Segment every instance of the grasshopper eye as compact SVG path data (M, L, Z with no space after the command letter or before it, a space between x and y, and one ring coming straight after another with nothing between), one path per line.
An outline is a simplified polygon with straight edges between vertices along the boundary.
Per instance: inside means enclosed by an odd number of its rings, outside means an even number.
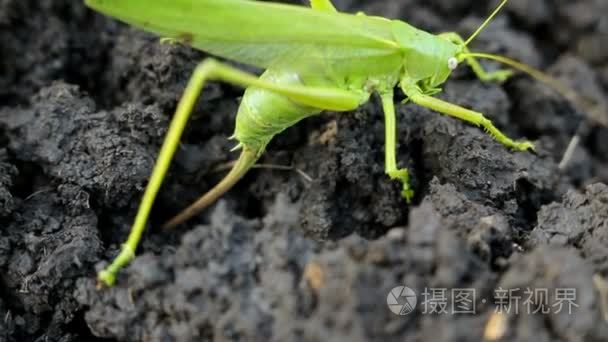
M454 57L452 57L448 59L448 67L450 70L454 70L456 69L458 65L458 60Z

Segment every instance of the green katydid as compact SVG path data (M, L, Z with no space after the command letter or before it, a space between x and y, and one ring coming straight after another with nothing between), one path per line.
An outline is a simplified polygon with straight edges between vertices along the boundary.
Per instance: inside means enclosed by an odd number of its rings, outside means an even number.
M258 77L211 58L204 60L196 69L178 105L142 200L128 239L114 261L97 276L101 284L113 285L118 271L132 260L146 225L150 211L199 94L207 81L223 81L247 88L237 114L234 136L242 152L228 175L201 198L167 223L164 227L172 227L186 220L213 202L232 187L256 162L274 136L303 119L326 110L342 112L353 110L367 102L372 94L379 94L385 115L385 171L390 178L401 183L403 197L409 202L413 196L407 168L398 168L396 158L396 125L393 88L399 86L411 102L482 127L501 144L518 151L533 150L533 144L527 141L515 141L505 135L480 113L433 97L460 62L465 61L482 81L503 81L513 74L511 70L485 71L476 58L490 58L524 72L550 85L559 84L547 75L504 57L470 52L467 46L506 4L505 0L467 40L453 32L434 35L418 29L402 21L364 15L360 13L355 15L338 12L329 0L310 0L311 8L299 6L243 0L86 0L87 5L103 13L171 40L179 41L217 56L265 69L264 73ZM568 92L557 87L562 94Z

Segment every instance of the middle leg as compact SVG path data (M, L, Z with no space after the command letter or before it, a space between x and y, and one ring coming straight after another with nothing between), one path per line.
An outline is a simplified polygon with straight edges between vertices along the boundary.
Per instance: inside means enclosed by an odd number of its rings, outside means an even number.
M390 178L394 180L399 180L402 184L401 196L410 204L415 192L410 188L410 178L408 170L405 168L398 168L396 160L396 122L394 102L394 92L392 88L381 94L381 98L385 117L385 171Z

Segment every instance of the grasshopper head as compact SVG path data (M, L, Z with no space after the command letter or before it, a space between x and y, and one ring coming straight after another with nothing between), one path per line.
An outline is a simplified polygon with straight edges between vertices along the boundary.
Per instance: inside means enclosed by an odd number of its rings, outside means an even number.
M414 48L407 52L404 68L404 79L408 80L417 84L425 93L435 93L448 78L458 65L458 56L460 49L458 45L444 39L430 35L424 39L418 39Z
M437 88L447 80L451 74L458 66L460 61L459 57L462 50L462 46L446 41L448 44L443 43L443 47L438 55L436 60L437 66L436 70L431 78L427 81L429 87L433 88Z
M416 84L426 91L431 92L436 90L439 86L445 82L457 65L457 55L461 49L458 45L451 41L415 28L404 22L396 20L392 24L393 33L398 43L402 46L403 56L403 73L401 82L405 84Z

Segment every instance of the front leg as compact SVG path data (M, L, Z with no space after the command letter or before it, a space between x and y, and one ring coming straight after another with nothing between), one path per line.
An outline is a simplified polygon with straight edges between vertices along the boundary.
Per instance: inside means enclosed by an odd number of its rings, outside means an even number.
M419 105L436 111L444 114L449 115L468 122L478 126L482 126L488 134L489 134L496 140L506 146L515 150L523 151L530 150L534 151L534 145L528 141L515 141L508 137L495 127L492 122L481 113L423 94L417 86L409 85L402 85L403 90L411 101Z
M405 168L398 169L396 159L396 122L393 93L393 89L392 88L381 94L381 98L385 117L385 171L390 178L394 180L399 180L402 184L402 197L405 198L408 203L410 203L414 195L414 191L410 188L410 179L408 170Z
M490 72L486 71L477 60L476 58L468 56L470 57L465 57L465 60L470 67L478 78L483 81L490 82L504 82L515 73L511 70L507 69L503 69ZM463 45L463 53L468 53L469 49L464 45L464 40L458 33L454 32L445 32L438 35L458 45Z

